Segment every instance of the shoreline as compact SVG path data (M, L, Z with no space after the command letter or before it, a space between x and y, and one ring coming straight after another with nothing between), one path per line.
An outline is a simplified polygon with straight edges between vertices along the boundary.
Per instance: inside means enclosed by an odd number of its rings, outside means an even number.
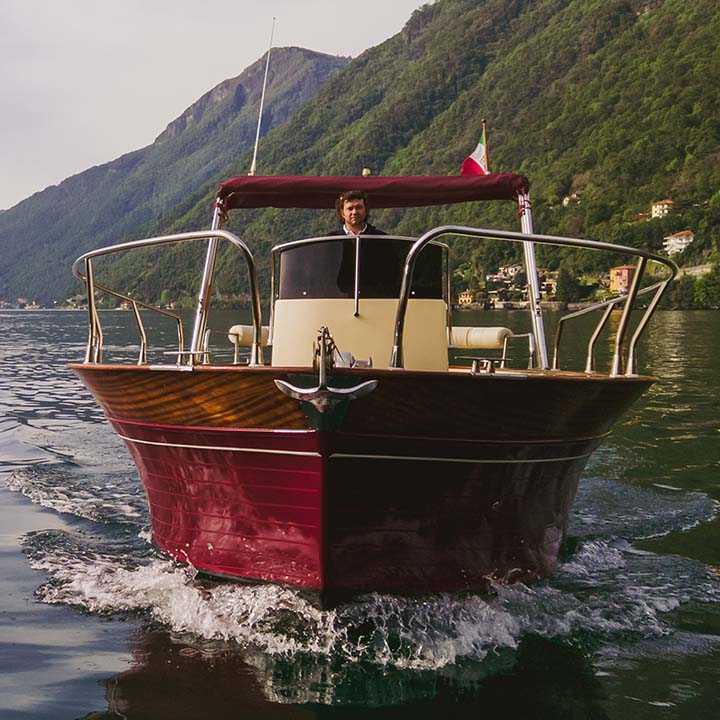
M484 303L469 303L461 305L453 305L453 310L461 312L466 311L483 311L490 312L495 311L518 310L528 311L529 303L526 301L516 302L508 301L506 302L497 303L492 307L487 308ZM568 302L548 301L541 303L542 310L552 311L568 311L572 312L597 305L599 301L585 302Z

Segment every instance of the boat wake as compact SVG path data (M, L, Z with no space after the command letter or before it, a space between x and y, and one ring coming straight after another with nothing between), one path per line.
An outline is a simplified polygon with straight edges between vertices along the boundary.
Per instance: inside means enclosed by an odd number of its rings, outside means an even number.
M104 476L102 485L90 483L69 465L46 464L48 465L34 465L12 474L6 481L8 489L21 493L40 506L76 517L101 523L121 522L149 522L142 488L132 488L127 481L127 473L109 470Z
M438 680L461 685L518 665L531 638L573 646L579 643L601 656L604 648L652 647L678 636L672 615L684 606L720 602L720 580L710 567L688 558L650 553L634 547L637 539L678 532L713 519L718 508L706 495L661 488L645 489L599 476L597 464L582 483L572 516L573 550L551 579L532 585L497 586L488 594L444 594L411 598L372 594L329 611L321 611L296 590L273 585L210 582L159 555L150 542L148 511L134 470L115 446L118 442L103 425L86 426L87 442L80 443L70 427L66 443L76 449L70 458L60 453L46 463L20 467L5 480L10 489L23 493L36 504L64 513L68 528L27 533L22 546L33 568L45 572L46 580L35 593L43 603L64 604L104 617L135 617L166 654L192 653L197 663L217 662L218 652L250 667L266 697L274 701L346 704L376 696L377 704L400 703L434 694ZM549 650L544 644L537 650L541 656Z
M293 589L270 585L208 582L192 576L187 569L159 557L149 543L143 499L123 486L121 473L100 488L84 489L69 466L38 466L16 472L8 484L42 505L73 513L78 520L72 529L35 532L24 537L24 548L34 568L47 572L48 581L36 592L44 602L71 604L93 614L136 613L177 632L190 633L204 639L229 641L275 655L313 654L400 668L428 670L450 666L465 659L479 661L502 648L516 648L521 637L530 633L550 637L590 636L598 640L659 638L673 632L666 614L689 602L720 602L720 582L707 566L686 558L659 555L635 549L628 537L617 537L624 518L614 515L612 524L602 524L599 517L611 516L606 505L598 508L599 496L624 491L591 481L578 499L577 524L582 536L577 550L551 579L534 585L496 586L491 594L439 595L411 598L372 594L331 611L320 611ZM673 511L659 514L666 518L665 533L712 518L715 507L701 494L665 497L626 487L625 506L628 517L638 517L638 507L628 507L628 499L641 491L643 507L654 497L655 509L666 502ZM639 518L632 530L637 538L646 536L648 527ZM653 534L662 531L658 519L653 515Z
M674 532L687 531L715 517L718 513L718 504L704 493L684 491L665 478L657 478L650 488L629 484L623 469L635 465L633 449L607 445L594 452L579 486L578 496L570 516L569 534L580 538L617 539L638 540L664 536Z

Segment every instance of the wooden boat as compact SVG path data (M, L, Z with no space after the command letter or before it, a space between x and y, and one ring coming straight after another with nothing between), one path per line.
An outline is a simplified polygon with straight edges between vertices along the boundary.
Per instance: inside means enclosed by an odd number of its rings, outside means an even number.
M668 260L634 248L533 233L527 180L521 175L507 174L463 177L235 177L220 186L211 229L125 243L87 253L77 260L73 271L88 285L89 341L84 362L70 365L97 399L137 465L147 494L154 541L163 552L212 576L288 584L320 593L325 600L366 592L419 593L481 589L491 582L527 581L547 575L556 567L579 477L589 457L621 415L654 381L636 372L636 344L675 269ZM253 256L241 238L221 228L228 212L240 208L332 208L339 193L352 187L365 190L374 209L495 200L518 202L521 232L450 225L431 229L420 237L343 235L312 238L281 244L272 250L272 307L269 328L262 327L260 298ZM151 307L95 282L93 259L134 248L189 242L208 244L190 348L184 349L182 324L178 316L178 347L166 363L149 363L141 311ZM532 332L519 335L508 328L456 328L451 324L448 247L439 241L448 235L523 244ZM629 293L561 319L550 360L546 343L534 250L537 243L610 252L637 258ZM236 350L232 362L214 362L207 331L215 263L220 242L227 242L247 260L254 323L228 329ZM103 333L94 296L104 291L132 304L142 343L138 364L103 364ZM586 370L563 370L559 359L564 321L599 308L605 310L588 344ZM624 308L615 333L612 366L602 373L594 368L594 344L614 307ZM666 277L641 289L643 273L650 262L666 266ZM651 299L644 312L633 317L634 334L629 338L633 305L640 293ZM523 367L511 367L508 347L527 348ZM449 349L475 354L471 364L449 363Z

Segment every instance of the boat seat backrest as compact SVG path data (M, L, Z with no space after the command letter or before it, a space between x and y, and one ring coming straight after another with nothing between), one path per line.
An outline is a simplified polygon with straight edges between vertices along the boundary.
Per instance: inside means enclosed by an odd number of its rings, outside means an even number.
M398 299L370 298L360 300L359 316L354 316L355 304L352 298L331 299L277 299L274 308L272 334L272 365L284 367L306 367L312 365L315 342L321 325L328 327L339 350L350 353L359 360L371 358L375 368L387 368L390 362ZM403 351L405 368L415 370L444 371L448 368L447 319L445 302L441 299L409 299L405 321Z
M240 324L232 326L228 331L228 339L232 344L236 344L242 347L250 347L254 338L254 328L252 325ZM260 332L260 344L263 348L268 345L269 335L269 326L262 326Z
M451 347L462 349L489 349L502 350L508 338L513 337L513 333L509 328L503 327L485 327L463 326L453 326L449 334L449 343Z

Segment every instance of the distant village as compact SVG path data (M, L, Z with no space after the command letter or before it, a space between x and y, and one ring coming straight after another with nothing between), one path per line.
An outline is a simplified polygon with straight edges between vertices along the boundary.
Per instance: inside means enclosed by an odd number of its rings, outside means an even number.
M524 307L527 302L527 279L523 266L519 264L511 264L499 267L497 272L485 275L485 287L465 287L456 297L456 307L462 309L507 309ZM595 301L625 294L630 286L635 268L631 265L621 265L610 269L608 273L574 280L582 280L581 289L582 300ZM36 310L41 309L86 309L84 295L78 295L49 306L40 305L32 298L18 297L15 301L0 299L0 309ZM547 303L568 304L567 294L562 292L562 279L558 271L538 269L541 298ZM694 231L686 229L663 238L663 251L669 257L683 253L695 239ZM650 213L641 213L633 217L634 222L667 216L673 209L673 199L662 199L652 204ZM578 194L574 193L562 199L563 206L580 203ZM129 310L131 305L123 301L116 309ZM161 306L170 310L175 309L175 302Z
M70 310L87 310L87 300L84 294L68 298L62 303L57 302L50 305L42 305L33 300L24 297L20 297L14 302L4 300L0 299L0 310L16 309L23 310L38 310L47 309ZM112 308L120 310L131 310L132 306L130 302L124 301ZM174 310L176 307L176 302L171 302L160 305L161 309Z
M525 306L527 302L527 279L522 264L511 264L500 267L497 272L485 275L485 287L467 288L458 294L456 307L463 309L511 309ZM633 278L635 267L631 265L622 265L610 268L608 273L583 278L574 301L591 301L604 300L627 293ZM562 281L560 272L539 268L538 273L541 298L546 303L556 303L563 306L568 304L568 294L557 287ZM687 229L663 237L663 251L669 257L683 253L696 238L692 230ZM635 222L668 216L674 204L672 199L663 199L652 204L650 213L640 213L633 218ZM580 203L580 197L574 193L562 199L563 206Z
M524 307L527 302L527 278L522 265L513 264L500 267L497 273L485 275L486 285L484 289L472 290L468 288L457 295L457 308L478 309L512 309ZM605 299L627 293L636 268L630 264L610 268L609 274L595 276L594 281L583 285L583 299ZM539 287L542 300L548 303L556 303L563 306L572 301L567 299L558 293L559 272L542 269L538 269ZM580 296L573 299L580 302Z

